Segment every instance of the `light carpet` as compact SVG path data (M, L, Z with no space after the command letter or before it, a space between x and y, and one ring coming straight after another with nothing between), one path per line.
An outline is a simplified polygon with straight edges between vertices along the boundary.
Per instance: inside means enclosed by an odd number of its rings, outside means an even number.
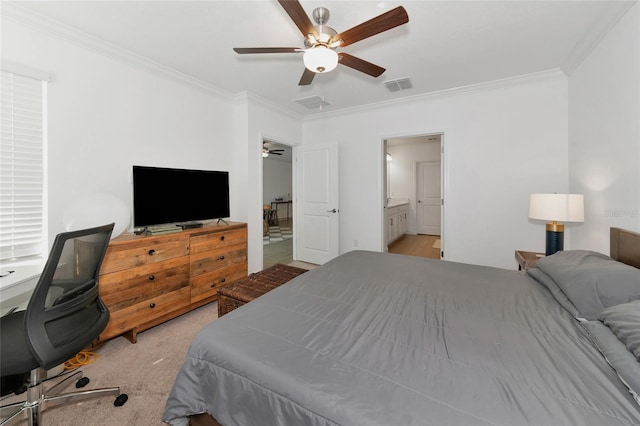
M122 336L108 341L96 350L98 360L81 368L85 376L90 378L90 382L85 389L120 386L122 393L128 393L129 399L123 407L114 407L112 397L101 398L49 409L44 412L42 424L49 426L91 426L95 425L118 426L157 426L166 425L161 420L166 401L178 371L182 364L193 337L206 325L217 319L217 301L209 304L140 333L136 344L132 344ZM290 265L311 270L318 265L295 261ZM2 398L1 405L20 400L23 395ZM72 384L66 391L72 391L76 389ZM26 421L18 424L26 425Z
M129 425L144 426L151 425L155 426L166 425L161 420L166 400L190 344L195 334L206 325L217 318L217 301L197 309L139 334L137 344L132 344L122 336L108 341L96 351L99 357L97 361L82 368L84 375L90 378L90 383L83 389L120 386L122 393L127 393L129 398L124 406L114 407L112 397L107 397L49 409L44 412L42 424L49 426L89 426L96 425L119 426ZM66 391L75 391L75 386L71 385ZM9 403L10 399L2 399L2 405ZM25 421L19 425L27 425Z

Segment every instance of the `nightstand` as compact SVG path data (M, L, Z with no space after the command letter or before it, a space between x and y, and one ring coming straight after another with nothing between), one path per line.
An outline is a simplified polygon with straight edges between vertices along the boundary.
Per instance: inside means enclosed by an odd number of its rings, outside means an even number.
M518 270L528 270L536 267L537 260L545 256L544 253L516 250L515 253L515 258L518 263Z

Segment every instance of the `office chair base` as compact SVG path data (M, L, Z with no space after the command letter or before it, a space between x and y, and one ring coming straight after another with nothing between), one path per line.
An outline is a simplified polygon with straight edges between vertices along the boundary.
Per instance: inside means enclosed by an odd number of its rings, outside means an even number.
M7 405L0 407L0 426L6 426L14 424L20 420L27 419L29 426L36 426L40 424L40 418L44 410L58 406L101 397L110 396L115 397L114 405L119 406L123 405L128 398L126 394L121 394L118 387L85 390L81 390L62 394L60 392L74 382L81 379L83 376L81 371L77 371L69 375L46 391L43 391L43 384L41 379L45 374L45 370L40 369L31 371L31 379L30 384L27 390L27 400Z

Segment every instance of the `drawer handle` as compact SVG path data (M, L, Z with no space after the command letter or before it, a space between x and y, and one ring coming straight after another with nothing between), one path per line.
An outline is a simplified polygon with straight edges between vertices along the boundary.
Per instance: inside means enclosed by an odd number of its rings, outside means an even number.
M225 236L223 234L220 238L221 241L224 241L225 240Z
M222 283L226 282L226 278L221 278L220 282Z
M222 254L219 258L219 260L224 260L225 256L223 255Z
M151 308L155 308L156 304L154 303L152 303L148 306Z
M150 249L152 250L149 250L148 254L149 256L153 256L155 254L155 250L154 249Z
M151 275L147 278L151 281L153 281L155 278L155 276L153 275Z

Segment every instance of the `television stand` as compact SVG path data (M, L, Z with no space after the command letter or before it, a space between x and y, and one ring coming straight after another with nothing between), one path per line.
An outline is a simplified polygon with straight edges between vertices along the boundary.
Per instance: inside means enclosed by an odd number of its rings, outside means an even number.
M227 223L223 218L219 218L217 222L217 223L219 226L220 222L222 222L226 225L228 225L228 221Z
M110 241L100 272L99 283L100 296L110 313L109 323L100 336L101 342L124 334L133 344L140 332L193 310L217 299L217 288L247 277L247 224L230 222L228 226L217 226L213 222L200 228L182 231L179 227L173 226L178 232L173 234L136 236L131 234L124 234Z

